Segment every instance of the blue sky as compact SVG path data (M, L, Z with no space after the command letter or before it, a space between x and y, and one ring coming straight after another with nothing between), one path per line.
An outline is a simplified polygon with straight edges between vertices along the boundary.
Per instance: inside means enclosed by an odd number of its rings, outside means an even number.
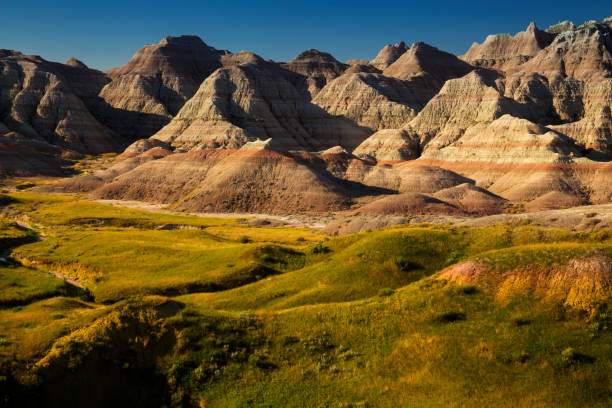
M40 55L46 59L63 62L73 56L94 68L105 69L124 64L144 43L157 43L165 35L195 34L214 47L232 51L249 50L267 59L287 61L305 49L314 48L329 52L342 61L354 58L371 59L387 43L423 41L455 54L462 54L475 41L481 42L490 33L515 33L524 29L533 20L541 29L568 18L578 24L590 19L600 20L612 15L612 1L509 1L496 3L485 1L423 1L419 2L387 0L355 1L226 1L187 1L173 0L77 2L73 1L4 1L1 8L0 47Z

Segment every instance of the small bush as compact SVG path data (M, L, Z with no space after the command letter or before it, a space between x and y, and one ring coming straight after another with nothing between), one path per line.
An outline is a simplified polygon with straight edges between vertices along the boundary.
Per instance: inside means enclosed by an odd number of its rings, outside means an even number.
M456 288L456 292L459 294L464 295L472 295L478 293L478 289L476 286L472 285L461 285Z
M390 288L383 288L379 290L378 295L379 296L384 297L391 296L393 293L394 295L394 290Z
M0 194L0 206L7 205L12 203L16 201L12 198L6 195L2 194Z
M454 251L450 253L449 257L445 260L444 265L445 266L449 266L457 263L462 260L463 256L464 256L462 252Z
M503 359L504 362L508 364L515 363L519 363L523 364L527 362L527 361L531 359L531 355L528 352L524 351L520 351L518 352L513 352L511 353Z
M84 301L89 302L94 302L95 300L95 298L93 294L89 288L84 288L79 294L79 298Z
M277 365L271 361L269 356L262 352L257 351L248 357L248 361L253 364L257 367L264 370L274 369L277 368Z
M519 327L531 324L531 320L523 318L517 318L513 319L512 323L514 326Z
M298 237L297 240L297 242L304 242L307 240L303 237Z
M320 254L329 253L330 251L330 249L328 247L324 246L320 243L317 243L317 244L312 247L311 246L310 253L313 254Z
M268 254L263 254L260 259L263 263L275 263L276 261L276 259L272 256Z
M293 336L282 336L280 339L280 343L284 346L288 346L294 344L299 343L299 339Z
M246 236L242 236L239 238L239 242L245 244L249 243L250 242L251 242L250 238Z
M423 266L415 262L411 261L407 258L403 256L400 255L395 258L395 262L396 264L402 271L407 272L414 270L420 269L424 269Z
M568 347L561 352L561 355L564 362L568 364L581 363L593 363L596 359L590 356L577 352L573 347Z
M438 314L434 319L435 322L440 323L449 323L466 320L466 314L462 312L445 312Z
M37 186L36 185L36 184L28 182L24 182L16 185L15 188L18 190L23 190Z

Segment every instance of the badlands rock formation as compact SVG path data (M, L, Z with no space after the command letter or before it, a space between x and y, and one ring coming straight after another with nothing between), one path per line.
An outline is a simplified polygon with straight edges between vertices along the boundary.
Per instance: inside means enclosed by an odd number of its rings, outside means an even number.
M398 161L414 159L418 158L420 153L420 145L419 141L415 136L415 134L402 129L384 129L375 133L359 145L352 153L360 158L369 159L373 159L377 161Z
M347 73L329 82L317 95L312 101L331 115L345 117L352 120L359 125L374 130L389 128L397 128L414 117L424 104L416 92L409 83L394 78L390 78L380 74L362 73Z
M351 228L389 224L387 216L398 222L429 215L450 214L454 217L541 210L612 202L612 19L579 25L564 21L542 31L533 23L515 35L492 35L481 44L476 43L460 58L421 42L385 46L373 60L353 60L343 63L323 51L307 50L287 63L275 63L245 50L234 54L212 48L195 36L166 37L158 44L144 46L125 66L104 73L92 70L74 58L63 65L9 51L0 51L0 142L4 148L0 172L17 175L23 156L22 174L47 173L60 175L61 161L78 154L125 150L107 170L65 181L50 189L89 192L93 197L152 201L194 211L242 211L273 212L349 210Z
M392 45L390 44L385 46L374 59L370 61L370 64L380 70L384 70L396 61L400 57L409 50L408 46L402 40L400 43Z
M539 30L533 21L524 32L520 32L513 36L506 34L489 35L482 44L474 43L465 55L459 57L469 63L476 66L490 68L507 72L516 70L517 66L527 61L551 43L555 35L549 32Z
M217 148L238 148L250 141L272 139L272 143L277 150L320 150L339 145L353 149L369 136L371 132L344 118L333 117L309 101L287 80L275 69L266 64L258 64L246 63L218 70L203 82L197 92L185 105L171 122L153 137L173 145L188 149Z
M302 79L297 85L298 90L307 92L313 99L321 89L331 80L342 74L348 67L348 66L337 61L331 54L313 49L311 49L301 53L288 63L284 65L287 69L301 75Z
M438 49L422 42L415 42L410 49L403 54L383 71L384 75L402 79L410 79L414 77L425 76L441 83L448 79L462 76L474 69L471 65L460 60L455 56Z
M199 37L194 36L168 37L163 38L158 44L145 45L123 67L112 69L106 73L113 80L100 91L100 100L93 108L102 121L118 133L132 139L150 136L167 123L179 111L186 101L194 95L200 84L205 78L222 65L221 58L229 53L225 51L220 51L206 45Z
M298 157L291 154L270 150L266 144L249 144L238 150L215 149L171 155L162 159L149 161L116 178L93 193L96 198L118 198L163 203L177 203L176 208L204 212L224 212L231 211L244 212L313 211L317 212L342 209L350 205L352 196L356 193L328 174L318 172Z
M457 141L443 147L427 150L423 153L422 158L444 161L500 163L520 164L525 163L569 163L581 156L580 151L573 140L552 131L541 125L535 124L525 119L520 119L507 114L491 122L481 122L469 127Z
M89 69L83 65L66 65L49 62L37 56L27 56L15 51L0 50L0 140L12 143L26 144L32 149L42 151L50 151L50 145L58 146L65 150L72 150L85 153L101 153L116 150L120 145L114 133L97 121L87 108L82 98L92 97L104 83L104 74Z

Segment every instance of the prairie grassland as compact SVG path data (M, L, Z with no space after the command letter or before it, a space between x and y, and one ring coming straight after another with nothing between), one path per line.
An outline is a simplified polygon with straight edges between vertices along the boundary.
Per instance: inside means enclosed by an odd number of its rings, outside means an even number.
M52 276L45 272L39 271L34 269L11 265L0 266L0 307L13 306L30 303L35 300L62 295L66 293L66 287L64 281Z
M43 194L28 192L21 192L7 195L14 200L6 209L20 212L24 212L36 222L47 226L70 225L79 225L86 224L88 219L111 220L116 220L117 226L150 228L166 224L175 224L199 226L233 224L237 219L225 218L216 218L175 215L114 206L81 199L73 195L51 194ZM125 221L124 226L119 221Z
M115 301L134 295L189 292L190 286L200 290L221 290L243 284L270 274L281 273L285 268L300 267L300 254L290 249L267 244L254 244L222 239L201 230L148 231L99 228L98 230L68 229L56 230L56 234L42 241L20 247L13 252L15 257L31 264L60 270L64 274L77 280L92 290L97 300L102 302Z
M0 231L10 239L43 235L42 241L22 244L13 250L13 256L41 269L37 270L16 266L0 276L0 295L25 299L31 304L0 310L0 375L15 381L12 388L25 394L48 393L61 402L70 388L84 405L93 387L133 387L133 394L172 406L250 407L466 407L608 407L612 402L612 318L609 268L612 263L612 231L579 233L530 225L516 226L455 227L448 225L401 226L340 237L326 237L311 228L255 227L236 219L214 219L154 213L89 202L79 197L20 193L0 210L8 217L27 219L36 232L22 230L6 221ZM38 301L27 296L52 296L58 282L43 271L53 269L75 278L94 293L96 303L60 296ZM154 390L136 379L162 376L164 384ZM101 382L89 376L96 372L113 373ZM158 230L158 225L174 224L184 229Z
M87 303L75 298L53 297L27 305L4 309L0 309L0 359L4 362L14 360L30 362L43 356L55 341L75 329L91 322L105 311L105 307Z
M604 245L611 239L605 233L579 234L553 229L545 229L531 226L513 227L497 226L473 228L453 228L436 226L418 227L400 227L330 239L322 244L330 251L325 255L309 255L306 259L306 267L224 292L186 295L182 300L204 307L230 310L283 309L309 304L350 301L376 295L383 289L400 287L423 278L459 261L497 250L501 251L493 258L500 268L511 269L520 263L531 264L560 262L581 253L587 253L589 248ZM518 250L526 246L534 249L530 251Z
M390 296L347 303L306 306L274 313L256 313L263 321L261 330L270 343L257 352L273 368L263 369L253 362L225 368L216 380L199 388L203 399L209 406L292 406L459 407L471 406L492 407L603 407L610 403L610 375L612 350L610 330L599 329L604 324L598 321L586 322L566 308L529 299L500 307L484 289L467 294L450 285L429 278L400 289ZM563 351L572 348L580 358L564 358ZM444 316L459 316L450 320Z

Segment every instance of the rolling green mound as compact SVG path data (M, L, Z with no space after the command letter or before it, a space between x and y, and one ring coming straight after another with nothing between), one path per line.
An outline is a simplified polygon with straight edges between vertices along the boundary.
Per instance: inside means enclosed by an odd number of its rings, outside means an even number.
M0 230L8 257L0 272L0 406L54 406L321 407L608 407L612 402L612 309L612 231L573 232L530 225L468 227L433 225L402 226L338 237L326 237L314 230L281 225L255 226L243 220L204 218L120 208L67 196L50 196L19 193L0 207L4 218Z

